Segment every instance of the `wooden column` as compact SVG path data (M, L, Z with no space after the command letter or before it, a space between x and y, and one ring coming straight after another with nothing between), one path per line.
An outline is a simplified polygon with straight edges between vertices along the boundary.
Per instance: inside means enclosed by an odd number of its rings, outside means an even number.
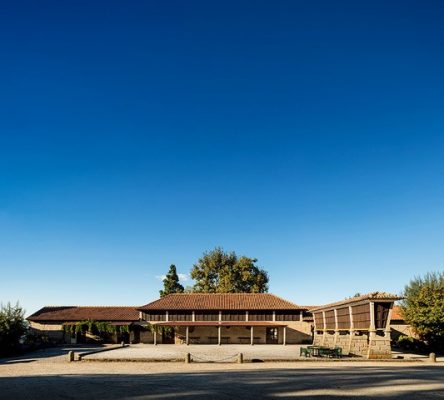
M283 344L285 347L286 343L286 328L288 327L284 326L283 329Z
M186 326L186 345L189 345L189 326Z
M255 344L254 343L254 328L252 325L250 331L251 345Z
M157 332L155 329L153 339L153 344L156 345L157 345Z
M218 345L221 345L221 327L219 324L218 329Z
M164 312L167 314L165 314L166 322L170 321L169 320L169 312L168 311Z

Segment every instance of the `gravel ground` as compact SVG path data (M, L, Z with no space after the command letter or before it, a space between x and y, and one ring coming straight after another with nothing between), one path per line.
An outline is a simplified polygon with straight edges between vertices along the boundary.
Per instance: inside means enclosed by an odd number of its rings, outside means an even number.
M251 363L243 364L207 364L199 363L189 364L169 362L148 363L144 362L66 362L66 355L61 351L43 353L36 352L20 358L0 361L0 399L36 400L59 399L163 399L177 398L198 399L243 399L280 398L333 399L444 399L444 363L430 364L421 361L411 362L334 362L322 361L314 363L298 362Z

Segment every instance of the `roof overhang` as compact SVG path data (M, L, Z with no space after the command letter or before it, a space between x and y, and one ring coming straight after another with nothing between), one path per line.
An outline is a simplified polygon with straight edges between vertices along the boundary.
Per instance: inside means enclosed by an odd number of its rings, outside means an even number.
M161 322L151 322L151 325L158 326L191 326L195 327L202 326L229 326L254 327L258 326L265 327L283 327L288 325L284 323L269 322L267 321L163 321Z

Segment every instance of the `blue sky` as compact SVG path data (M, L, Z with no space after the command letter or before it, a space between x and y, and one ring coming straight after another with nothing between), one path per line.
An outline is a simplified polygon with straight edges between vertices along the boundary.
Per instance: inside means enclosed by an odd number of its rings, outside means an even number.
M381 290L399 293L412 276L443 268L444 200L444 30L442 26L444 7L441 1L351 1L135 2L16 2L1 5L0 14L0 302L20 300L29 313L46 304L94 304L141 305L157 297L161 284L159 278L172 262L185 275L203 251L219 246L259 259L259 265L270 272L270 291L300 304L320 304L362 292Z

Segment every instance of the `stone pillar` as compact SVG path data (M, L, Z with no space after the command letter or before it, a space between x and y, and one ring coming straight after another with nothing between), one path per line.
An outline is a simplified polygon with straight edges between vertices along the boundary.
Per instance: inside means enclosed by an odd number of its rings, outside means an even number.
M240 353L238 354L237 363L242 364L243 362L243 353Z
M288 327L284 326L283 329L283 344L285 347L286 343L286 328Z
M254 327L252 326L251 325L250 332L251 345L254 345Z
M391 322L392 312L393 308L393 304L391 304L388 314L384 334L387 339L391 340L391 334L390 336L391 330L390 324Z
M221 345L221 327L219 324L218 329L218 345Z
M326 322L325 311L322 311L323 321L323 334L321 344L322 347L325 343L327 332L326 326Z
M250 312L246 311L246 319L245 319L248 323L249 319L249 313Z
M337 309L336 308L334 309L335 325L334 341L333 346L335 347L337 344L339 334L338 321Z
M153 340L153 344L156 345L157 345L157 332L158 331L154 330Z
M303 320L303 310L300 310L300 322L304 321Z
M272 321L276 321L276 311L273 311L272 317Z
M166 314L166 322L170 321L169 320L169 313L167 310L165 316Z
M185 358L185 363L188 364L191 362L191 355L190 353L186 353Z
M219 317L218 318L219 322L222 321L222 311L219 311Z
M189 345L189 326L186 326L186 345Z
M348 354L350 354L352 347L352 343L354 336L354 330L353 313L352 306L349 306L350 323L350 327L349 334L350 335L348 349Z
M192 311L192 321L195 322L195 311Z

